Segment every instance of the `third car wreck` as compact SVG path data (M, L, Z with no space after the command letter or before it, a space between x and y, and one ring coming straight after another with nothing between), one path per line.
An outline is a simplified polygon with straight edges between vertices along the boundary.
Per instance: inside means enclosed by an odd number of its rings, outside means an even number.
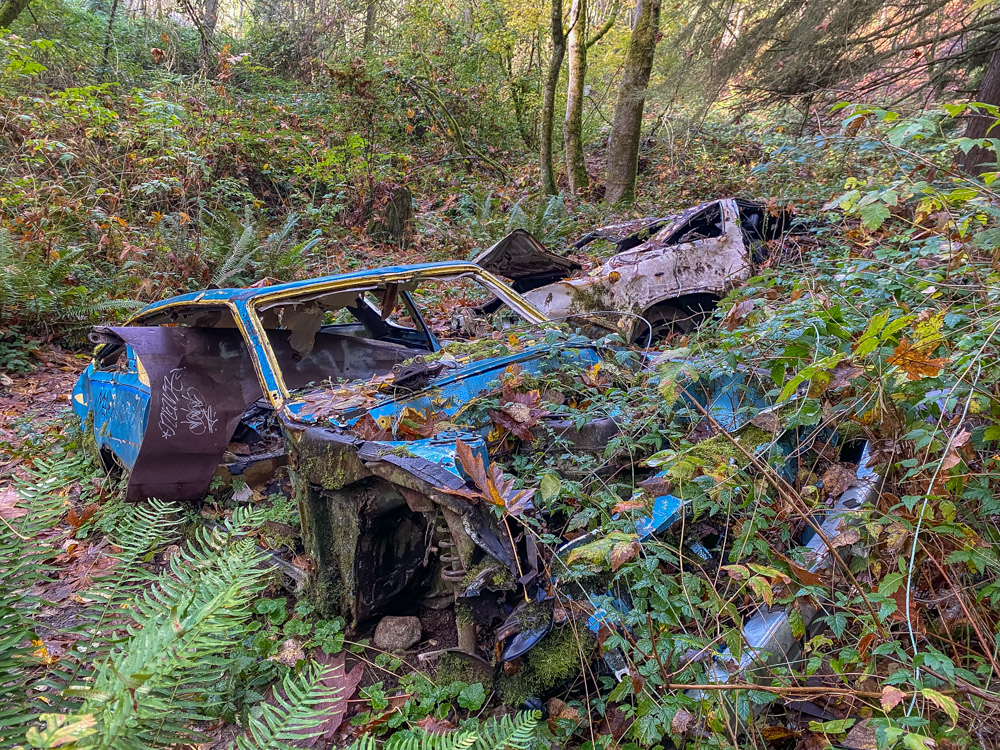
M549 252L525 230L517 230L474 258L474 263L512 281L516 289L545 314L556 319L602 312L603 316L588 315L590 321L610 320L632 342L641 343L659 339L671 331L689 332L725 294L750 277L771 252L767 244L787 232L792 218L787 210L765 202L727 198L704 203L673 216L638 220L614 225L587 234L575 246L578 250L597 239L613 243L615 254L594 269L580 276L581 265Z

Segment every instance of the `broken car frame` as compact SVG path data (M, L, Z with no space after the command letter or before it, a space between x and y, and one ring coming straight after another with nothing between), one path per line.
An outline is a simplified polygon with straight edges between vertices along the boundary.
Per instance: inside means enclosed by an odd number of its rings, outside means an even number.
M313 593L321 611L340 614L353 625L405 606L418 594L460 603L472 616L457 620L458 647L466 654L494 653L498 663L514 664L554 629L558 601L571 604L594 634L614 627L628 597L561 584L553 564L600 535L581 537L548 556L522 519L532 514L532 486L519 488L500 471L491 452L508 437L497 433L497 424L529 442L539 427L553 428L578 448L603 450L617 432L616 420L591 420L582 427L553 417L537 402L511 394L506 415L476 408L518 377L599 368L607 352L590 340L552 325L540 311L479 266L463 262L378 269L255 289L208 290L152 304L123 326L95 329L96 355L74 390L73 405L103 459L129 471L128 497L176 500L202 498L214 476L266 479L287 462L302 521L303 542L314 564ZM747 424L746 414L766 407L738 377L686 382L680 396L728 432L736 433ZM773 655L792 658L795 645L786 637L787 615L763 609L747 622L741 673ZM428 283L456 287L466 280L479 290L450 310L449 331L467 341L443 343L432 328L421 294ZM650 516L635 523L636 543L675 533L690 503L669 493L653 493ZM780 447L779 461L793 462L799 438L791 434ZM628 671L621 654L611 651L604 658L619 679ZM707 559L711 554L696 539L683 542L691 553ZM720 666L708 679L723 679L731 670ZM727 658L720 651L712 661L721 666Z
M671 331L688 332L704 319L718 300L751 276L768 255L767 243L785 234L792 220L789 211L765 202L728 198L707 202L670 217L638 220L595 230L575 244L577 250L598 239L613 243L615 254L583 276L579 264L549 252L528 232L518 229L473 259L475 263L507 279L537 308L553 319L587 315L592 322L604 320L635 344L661 339ZM621 318L613 313L628 313Z

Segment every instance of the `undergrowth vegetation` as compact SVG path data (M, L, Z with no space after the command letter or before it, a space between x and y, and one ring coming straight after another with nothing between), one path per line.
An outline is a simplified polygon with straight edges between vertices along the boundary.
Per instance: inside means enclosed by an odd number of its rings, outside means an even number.
M541 521L524 521L543 550L593 534L554 576L597 592L591 604L622 609L620 626L591 635L565 601L565 620L518 676L437 667L374 650L339 618L322 619L299 585L310 569L298 553L298 512L285 498L220 486L200 504L126 503L120 479L94 463L66 414L24 415L23 399L4 401L0 502L0 743L9 748L225 747L484 748L825 747L848 740L912 749L994 747L1000 732L1000 266L1000 198L995 191L997 140L962 137L968 116L998 117L993 106L952 104L910 111L847 103L817 117L817 129L793 126L787 108L728 121L719 114L673 123L642 143L638 204L622 210L572 195L539 196L530 117L534 92L512 104L513 66L503 87L479 76L487 42L437 38L433 16L416 18L410 51L390 61L334 53L306 24L258 25L247 49L220 51L214 78L197 72L198 34L193 27L148 19L156 49L120 33L111 61L102 53L106 16L51 0L34 7L49 28L0 38L0 396L32 378L54 345L81 351L90 323L121 320L151 300L211 286L241 286L404 262L468 258L515 228L526 228L556 252L601 223L671 212L714 197L758 195L797 212L797 226L755 277L728 296L701 330L666 341L643 368L637 351L622 352L605 369L519 383L522 393L561 393L567 419L617 419L628 426L601 451L579 457L554 438L504 461L519 487L535 488ZM776 409L761 419L751 401L736 410L753 423L734 434L678 397L688 383L730 378ZM763 604L786 612L804 657L748 672L744 626ZM862 469L875 471L879 486L830 542L835 562L822 576L808 569L811 532ZM634 524L665 491L692 506L680 535L639 540ZM404 236L386 240L370 230L405 187L416 213ZM975 176L955 165L971 148L985 149L988 170ZM619 653L625 667L616 678L600 658ZM865 467L841 450L864 443ZM780 442L797 440L792 471ZM81 69L80 52L108 64ZM639 482L662 471L654 493ZM693 551L712 538L711 560ZM729 678L707 683L713 665Z

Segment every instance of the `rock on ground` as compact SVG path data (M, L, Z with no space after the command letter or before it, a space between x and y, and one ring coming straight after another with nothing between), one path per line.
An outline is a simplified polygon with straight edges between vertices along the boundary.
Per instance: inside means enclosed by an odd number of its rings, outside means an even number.
M411 616L387 616L380 621L375 630L373 641L375 647L388 652L406 649L414 645L420 640L422 632L421 623L417 617Z

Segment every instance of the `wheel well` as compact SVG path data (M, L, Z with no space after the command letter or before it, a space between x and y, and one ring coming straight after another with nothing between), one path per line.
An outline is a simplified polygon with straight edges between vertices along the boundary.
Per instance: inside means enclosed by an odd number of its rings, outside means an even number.
M672 298L661 300L647 308L643 313L643 317L648 317L659 309L666 308L677 309L689 313L706 313L714 310L721 298L717 295L709 293L693 293Z
M695 293L659 301L645 310L642 317L648 321L652 330L652 341L648 341L650 330L642 321L636 321L633 327L632 343L652 343L667 336L672 332L688 333L705 321L718 304L720 297L710 293Z

